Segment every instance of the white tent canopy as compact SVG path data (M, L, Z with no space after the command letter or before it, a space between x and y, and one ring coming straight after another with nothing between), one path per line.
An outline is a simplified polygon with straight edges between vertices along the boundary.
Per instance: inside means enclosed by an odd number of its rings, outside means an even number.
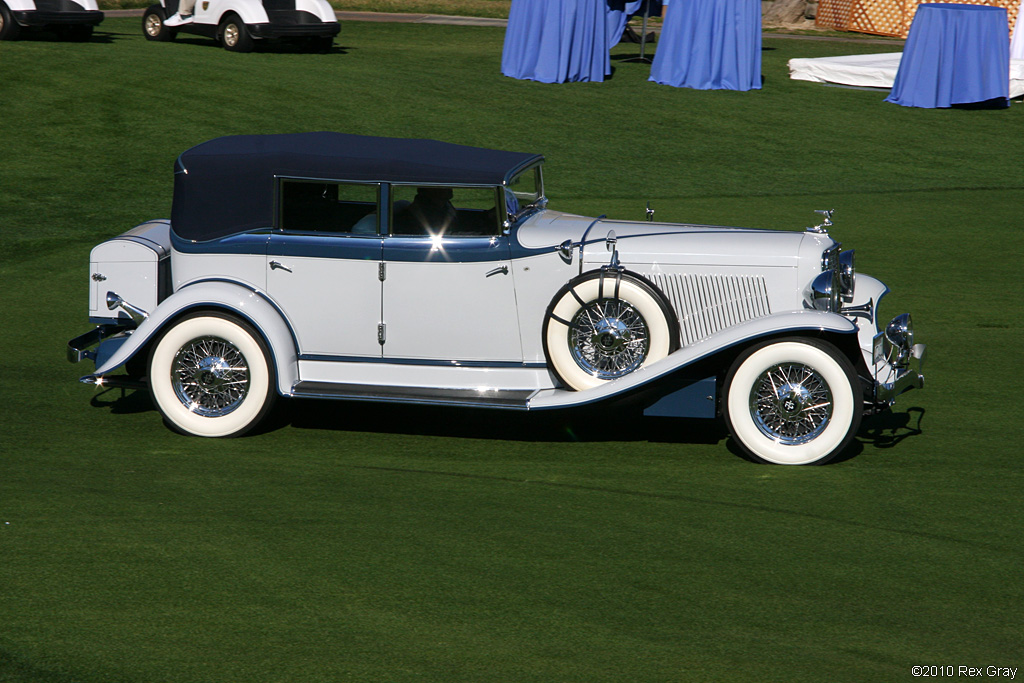
M790 74L792 79L859 87L866 87L892 89L902 56L902 52L894 53L872 54L818 58L796 58L789 61ZM1011 59L1010 72L1009 97L1014 98L1024 95L1024 59Z

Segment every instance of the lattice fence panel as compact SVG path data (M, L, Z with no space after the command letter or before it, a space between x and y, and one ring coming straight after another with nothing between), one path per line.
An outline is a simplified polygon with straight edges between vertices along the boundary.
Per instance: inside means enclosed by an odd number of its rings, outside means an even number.
M849 31L906 38L918 6L929 0L819 0L815 25L826 28ZM1009 25L1012 31L1016 24L1021 8L1021 0L942 0L951 3L985 5L1005 8L1008 12Z

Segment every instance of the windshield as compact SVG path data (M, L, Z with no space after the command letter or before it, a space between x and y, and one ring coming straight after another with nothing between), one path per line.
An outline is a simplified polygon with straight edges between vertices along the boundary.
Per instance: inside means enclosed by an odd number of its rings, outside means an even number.
M540 206L544 198L542 178L540 164L526 169L507 182L505 192L507 209L510 217L515 217L531 207Z

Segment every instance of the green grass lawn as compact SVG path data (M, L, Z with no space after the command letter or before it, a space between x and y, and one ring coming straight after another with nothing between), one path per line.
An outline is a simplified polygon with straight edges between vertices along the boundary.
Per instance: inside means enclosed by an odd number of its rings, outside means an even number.
M884 94L789 81L787 59L877 51L885 46L766 38L761 92L702 92L651 85L645 66L620 62L608 83L549 86L500 76L501 29L346 23L331 55L307 55L281 49L236 56L196 37L162 45L143 41L138 19L108 19L88 45L32 40L0 44L0 351L0 683L405 681L901 681L920 665L1024 666L1022 511L1022 307L1024 106L1001 111L919 110L883 103ZM879 276L894 290L881 306L885 317L910 309L929 352L926 390L904 395L892 415L867 420L850 456L823 468L753 466L741 458L719 425L584 414L541 416L344 404L298 404L288 424L253 437L218 441L181 437L166 430L145 395L96 390L75 381L92 368L63 361L65 341L86 330L88 251L97 242L170 210L173 160L182 150L217 135L316 130L422 138L544 154L552 208L638 219L649 199L659 218L800 230L816 219L811 209L836 208L834 236L858 250L858 269Z

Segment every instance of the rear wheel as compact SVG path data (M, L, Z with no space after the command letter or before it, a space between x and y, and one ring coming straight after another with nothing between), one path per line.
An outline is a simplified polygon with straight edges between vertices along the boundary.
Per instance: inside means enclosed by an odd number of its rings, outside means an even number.
M0 1L0 40L15 40L19 37L21 29L20 25L15 21L9 9L4 2Z
M746 351L736 360L726 380L724 413L731 432L745 451L756 460L776 464L823 464L842 452L854 438L862 418L862 398L858 377L850 360L832 344L814 339L790 338L762 343Z
M198 436L215 437L240 436L258 425L270 411L276 398L274 369L269 352L260 335L245 322L231 315L215 312L200 312L182 318L162 334L150 353L149 382L153 401L167 422L177 431Z
M229 13L221 23L219 29L219 33L221 44L227 51L242 52L251 52L254 47L254 40L245 25L237 15Z
M142 21L143 32L147 40L165 42L173 40L176 34L176 30L166 26L165 22L166 18L166 13L163 7L157 4L149 7L144 14Z

